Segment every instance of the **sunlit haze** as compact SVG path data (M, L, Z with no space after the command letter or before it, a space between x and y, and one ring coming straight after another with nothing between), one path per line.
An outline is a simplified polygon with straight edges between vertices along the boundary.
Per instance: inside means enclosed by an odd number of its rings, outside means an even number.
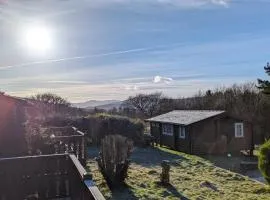
M136 1L119 0L85 1L79 0L57 1L53 0L35 1L6 0L0 3L0 90L16 96L27 96L42 92L52 92L67 98L74 103L91 99L99 100L112 99L124 99L137 93L149 93L159 91L171 97L190 96L201 90L205 90L223 86L228 86L235 83L256 82L257 78L265 78L263 67L269 58L270 46L270 32L269 19L270 1L236 0L222 0L218 1L208 0L176 0L160 1L156 0Z
M28 50L34 54L35 53L41 53L39 52L45 53L51 49L53 44L52 43L52 36L50 31L49 28L46 27L41 25L42 26L37 25L33 24L35 25L25 26L22 35L22 42Z

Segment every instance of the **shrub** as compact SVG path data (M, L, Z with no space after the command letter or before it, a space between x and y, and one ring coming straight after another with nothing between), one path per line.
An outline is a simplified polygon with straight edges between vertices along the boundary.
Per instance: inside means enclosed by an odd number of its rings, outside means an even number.
M54 147L54 145L50 139L50 134L47 132L46 132L44 128L41 128L40 124L36 122L32 122L28 121L29 122L25 123L26 138L28 151L28 154L32 155L41 154L50 154L55 152Z
M46 126L53 126L58 127L71 126L75 124L75 120L67 117L61 116L55 116L51 117L48 117L41 122L40 121L41 125Z
M126 137L133 140L136 145L142 145L144 142L144 124L141 120L137 119L133 119L126 117L116 115L102 114L104 113L100 114L91 115L87 117L80 120L80 123L77 123L78 127L85 132L89 134L88 135L91 139L94 144L100 144L101 140L106 136L109 135L118 134Z
M258 159L259 161L258 166L260 170L266 181L270 184L270 140L268 140L260 147L259 152Z
M131 154L133 146L132 142L128 139L127 138L120 135L109 135L111 136L107 136L102 140L101 144L100 155L97 160L98 164L100 170L107 182L110 187L112 188L119 185L124 183L125 178L127 177L127 173L130 162L129 158Z

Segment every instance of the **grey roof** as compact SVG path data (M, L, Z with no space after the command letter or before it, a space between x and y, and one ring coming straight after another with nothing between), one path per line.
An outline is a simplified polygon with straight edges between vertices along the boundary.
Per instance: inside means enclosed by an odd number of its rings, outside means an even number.
M209 118L225 113L225 111L221 111L205 110L175 110L168 113L157 116L146 120L147 121L159 122L166 123L178 124L183 125L187 125L192 124L199 121Z

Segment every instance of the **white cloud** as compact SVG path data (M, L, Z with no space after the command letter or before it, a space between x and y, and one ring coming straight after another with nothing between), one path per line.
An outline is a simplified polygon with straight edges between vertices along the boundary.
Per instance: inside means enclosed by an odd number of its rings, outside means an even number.
M135 85L130 85L132 86L128 85L123 88L126 90L136 91L139 90L139 87Z
M169 84L174 80L172 78L159 76L155 76L153 79L153 82L156 83L164 83Z
M223 6L228 7L230 0L211 0L213 4L215 4Z

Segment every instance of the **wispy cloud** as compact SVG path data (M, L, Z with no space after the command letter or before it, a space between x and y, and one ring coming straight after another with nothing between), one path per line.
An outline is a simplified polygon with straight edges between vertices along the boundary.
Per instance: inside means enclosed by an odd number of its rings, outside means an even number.
M128 85L124 86L124 89L127 90L131 90L136 91L140 89L137 85Z
M138 48L134 49L124 50L115 51L104 53L88 55L78 56L70 57L55 59L42 60L38 61L23 63L13 65L1 66L0 65L0 70L5 70L11 68L21 67L37 65L42 64L54 63L61 62L76 60L80 60L90 58L100 57L111 56L115 55L128 54L140 52L151 51L166 48L170 47L174 47L183 45L183 43L174 43L172 44L164 45L160 45L149 47Z
M212 79L202 79L192 80L177 80L172 82L172 84L156 84L152 82L137 84L128 84L124 86L122 83L118 83L110 84L112 83L89 84L81 84L63 85L58 83L54 83L54 86L50 85L50 87L43 85L43 87L37 87L32 85L31 87L23 88L19 90L9 90L8 93L13 95L20 96L30 96L37 93L48 92L55 93L69 99L70 101L75 102L83 101L95 98L95 99L100 100L115 99L119 99L123 100L129 96L135 95L137 93L149 93L157 91L162 92L166 95L173 97L186 96L190 96L196 94L200 90L204 91L207 89L213 89L217 87L227 86L236 81L234 78ZM236 82L238 83L242 83L247 81L248 79L244 77L243 77Z
M170 5L182 7L197 7L211 5L226 6L226 7L230 4L228 3L232 0L100 0L96 1L92 1L92 3L98 3L99 5L103 5L108 3L111 4L116 4L114 3L121 4L149 4L166 5Z

